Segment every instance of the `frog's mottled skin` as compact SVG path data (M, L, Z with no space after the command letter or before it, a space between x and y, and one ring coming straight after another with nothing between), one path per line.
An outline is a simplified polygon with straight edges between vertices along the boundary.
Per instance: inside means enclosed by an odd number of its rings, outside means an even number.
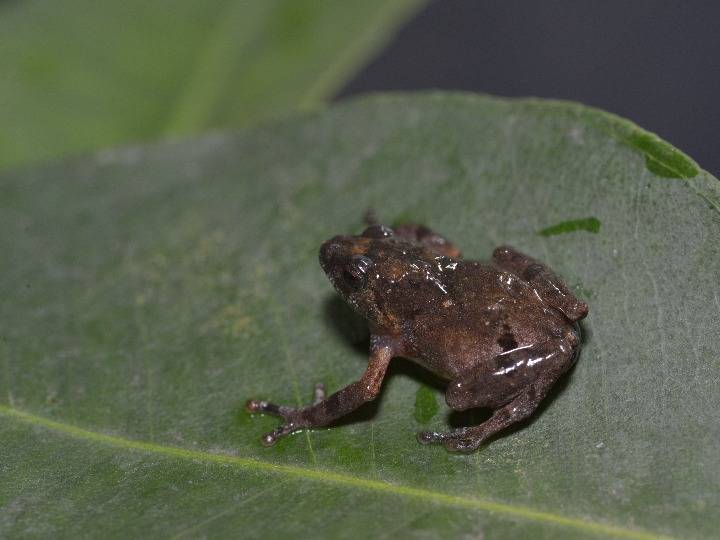
M573 295L564 284L548 267L509 247L496 248L490 264L461 259L459 250L451 243L424 226L407 224L393 230L374 223L359 236L337 236L324 243L320 250L320 263L335 287L350 306L368 320L371 332L369 365L362 378L325 399L322 385L317 385L315 404L302 408L279 406L263 401L249 400L248 410L276 414L284 419L283 425L263 438L265 445L274 444L278 438L303 428L327 425L376 397L391 358L398 356L410 358L449 382L446 397L447 404L456 411L480 406L493 409L493 415L482 424L445 433L427 432L418 434L421 443L441 442L452 451L472 451L497 432L531 415L556 381L572 364L581 345L576 322L587 315L588 306Z

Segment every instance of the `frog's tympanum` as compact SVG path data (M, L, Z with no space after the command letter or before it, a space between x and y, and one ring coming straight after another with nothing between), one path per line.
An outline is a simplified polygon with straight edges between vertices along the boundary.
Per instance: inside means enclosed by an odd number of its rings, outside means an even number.
M561 375L571 367L579 351L580 339L577 323L589 310L547 266L507 246L495 249L490 264L462 259L458 247L422 225L405 225L393 229L373 223L360 236L337 236L325 242L320 248L320 264L343 299L369 323L371 336L368 368L360 379L326 398L322 384L316 386L314 404L299 409L258 400L247 401L247 410L282 416L283 424L262 438L264 445L273 445L279 438L301 429L328 425L377 397L390 360L397 356L409 358L448 382L445 402L456 411L480 407L493 409L492 417L480 424L444 433L422 432L417 436L421 443L441 443L452 451L472 451L497 432L530 416Z

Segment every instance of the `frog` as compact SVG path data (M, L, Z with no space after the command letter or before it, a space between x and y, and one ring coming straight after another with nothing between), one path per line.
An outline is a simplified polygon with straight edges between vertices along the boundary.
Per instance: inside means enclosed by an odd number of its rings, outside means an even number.
M337 235L321 244L319 255L320 265L338 293L350 307L367 321L370 332L369 360L362 377L327 397L322 383L316 384L312 404L302 407L278 405L270 401L251 399L246 402L248 412L270 414L282 418L282 425L261 437L262 445L271 446L290 433L333 424L346 415L378 397L390 360L401 356L422 366L446 383L445 402L455 412L478 408L491 409L491 415L484 422L443 432L423 431L416 435L421 444L439 443L451 452L472 452L506 428L530 418L558 380L574 365L581 348L580 321L588 315L588 305L574 295L558 275L545 264L507 245L495 248L489 262L465 259L457 245L426 226L409 223L392 228L372 220L360 235Z

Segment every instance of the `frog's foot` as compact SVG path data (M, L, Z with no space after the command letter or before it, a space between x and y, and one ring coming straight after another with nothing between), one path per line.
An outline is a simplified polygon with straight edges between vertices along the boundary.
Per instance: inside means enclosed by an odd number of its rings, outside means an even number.
M264 446L272 446L281 438L286 436L304 427L299 421L302 409L298 408L279 405L266 401L250 399L246 403L246 410L252 413L269 414L283 418L283 423L274 430L263 435L261 441Z
M307 426L306 423L301 421L301 417L306 408L299 408L279 405L266 401L250 399L246 403L246 410L253 413L269 414L283 418L284 422L274 430L262 436L261 441L264 446L273 446L279 439ZM314 396L313 405L316 405L325 399L325 392L323 383L316 383L314 391Z
M474 428L462 428L454 431L442 433L433 431L419 432L417 435L418 441L422 444L442 443L447 450L458 452L470 452L476 450L487 437L480 434L474 433Z

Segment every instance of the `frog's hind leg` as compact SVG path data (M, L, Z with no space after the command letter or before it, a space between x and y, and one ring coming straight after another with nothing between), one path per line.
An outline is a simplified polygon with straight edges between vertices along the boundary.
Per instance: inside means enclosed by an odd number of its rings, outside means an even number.
M485 422L477 426L467 427L446 433L424 432L418 434L418 441L424 444L433 443L442 443L448 450L467 452L475 450L487 439L513 424L529 417L537 408L557 380L573 364L579 343L570 336L569 340L561 339L549 341L538 346L516 350L501 356L506 358L500 365L505 365L494 372L482 374L468 383L451 382L446 398L448 405L457 410L463 410L476 407L487 407L495 409L493 415Z
M559 310L571 321L575 322L585 317L588 312L588 306L572 294L565 284L549 267L509 246L500 246L493 251L492 262L498 268L515 274L522 279L530 283L542 300L546 304Z
M393 234L397 237L407 241L422 244L434 252L438 255L454 258L461 258L461 253L458 247L452 242L443 236L424 225L413 223L404 223L392 228ZM367 226L379 226L384 228L373 209L369 207L364 214L364 220Z
M461 253L459 248L453 243L443 236L424 225L408 223L397 226L393 229L395 236L408 241L422 244L437 254L453 258L461 258Z

